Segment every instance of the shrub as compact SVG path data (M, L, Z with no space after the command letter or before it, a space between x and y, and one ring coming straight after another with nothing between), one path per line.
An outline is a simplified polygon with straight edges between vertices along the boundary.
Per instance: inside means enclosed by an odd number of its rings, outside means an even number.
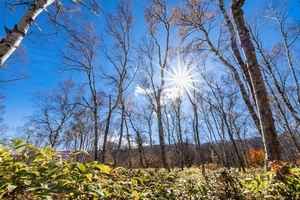
M61 159L53 149L47 147L39 149L31 145L26 144L21 141L14 141L10 147L0 147L0 199L15 200L21 199L23 200L54 199L58 200L67 199L81 200L90 199L113 200L124 200L128 199L139 200L150 200L154 199L161 200L203 200L207 199L216 200L230 199L234 200L263 199L300 199L300 168L292 168L287 165L275 171L267 172L258 169L252 170L247 173L241 173L234 169L228 170L223 169L211 170L201 170L197 168L190 168L182 170L174 169L170 172L162 169L136 169L132 170L119 167L115 168L93 161L84 163L77 162L75 158L67 160Z

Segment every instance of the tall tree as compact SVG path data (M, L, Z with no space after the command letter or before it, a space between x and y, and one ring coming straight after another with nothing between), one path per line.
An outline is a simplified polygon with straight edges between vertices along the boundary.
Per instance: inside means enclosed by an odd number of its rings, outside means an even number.
M255 49L249 30L247 26L244 18L244 14L242 8L246 0L233 0L231 7L232 16L236 26L237 31L241 44L241 46L245 55L251 83L252 83L255 96L255 99L257 103L257 107L262 133L263 141L265 146L266 158L267 161L280 160L281 156L279 143L276 132L271 108L268 97L268 93L262 75L261 71L261 67L258 62L256 53Z
M111 38L112 43L109 50L106 52L106 56L113 69L109 74L104 74L104 78L109 81L113 89L113 93L115 93L115 98L110 97L110 107L108 111L108 116L106 122L106 126L104 136L102 154L102 162L105 162L106 149L106 145L109 131L111 116L113 111L119 107L121 111L121 118L118 144L117 151L119 151L122 143L123 136L125 115L126 105L126 92L130 86L134 77L134 73L135 69L132 65L132 58L133 40L132 35L133 23L133 19L131 7L131 2L122 0L118 4L116 14L109 14L106 19L107 24L106 29L107 36Z
M159 140L161 153L161 160L165 168L169 168L167 161L165 145L165 136L163 124L163 103L165 95L164 86L165 88L165 71L168 67L168 62L170 51L170 37L172 25L173 16L168 13L168 9L165 1L157 0L153 0L150 5L146 10L145 15L146 19L149 29L150 41L152 44L148 50L153 51L157 53L159 69L154 69L159 71L159 83L155 84L153 69L153 55L149 55L149 51L147 52L150 63L148 73L150 75L149 80L151 88L151 95L154 101L151 100L154 109L156 114L157 120L157 124L159 136ZM159 32L164 32L164 37L158 38ZM162 27L161 29L158 27ZM163 41L162 43L159 41Z
M186 6L179 14L179 25L183 28L182 32L185 39L190 36L193 36L195 32L201 34L190 42L189 47L201 53L206 48L217 57L220 62L229 70L238 86L244 102L259 132L262 133L265 146L267 160L276 160L280 158L279 145L273 120L271 108L269 103L267 89L266 91L264 80L262 79L260 66L257 60L256 54L250 34L245 22L241 7L245 1L233 1L232 6L232 10L234 21L232 22L225 10L224 1L218 0L218 9L214 9L214 4L209 1L187 1ZM229 40L230 52L228 48L226 41L224 44L226 33L223 29L219 30L215 28L220 26L218 16L223 16L229 35ZM238 44L237 36L239 36L242 45ZM240 52L242 49L245 54L245 60ZM217 35L217 39L213 39L212 35ZM217 11L215 10L219 10L221 15ZM234 28L236 25L237 29Z
M97 67L95 62L97 54L97 50L99 43L99 39L95 34L93 29L90 25L90 27L86 27L85 31L75 31L70 32L70 40L68 44L68 48L64 54L66 70L71 70L76 71L82 73L85 79L87 87L88 87L89 95L87 98L83 96L83 104L80 104L87 108L92 112L94 137L94 149L93 147L94 155L94 159L98 161L98 156L99 130L99 117L100 99L98 95L96 79Z
M228 70L230 72L239 88L242 98L258 131L261 132L258 116L253 102L252 101L252 87L251 82L244 82L243 77L239 71L239 68L246 72L246 65L239 51L235 34L233 31L233 24L228 20L228 16L224 7L224 2L220 0L219 5L220 14L214 10L210 10L211 4L213 2L207 1L186 1L186 7L178 11L178 23L181 28L181 34L184 40L189 41L186 48L196 51L198 54L202 53L206 49L220 61ZM231 50L228 48L228 44L223 42L224 40L224 30L218 31L220 24L215 25L216 17L214 16L223 16L226 23L225 23L228 28L230 37L229 39ZM217 32L217 38L211 36ZM199 36L194 36L193 33L199 33ZM235 60L230 59L230 57L234 57ZM236 66L235 61L236 59L238 66ZM247 77L249 73L245 73ZM191 41L187 39L192 38Z

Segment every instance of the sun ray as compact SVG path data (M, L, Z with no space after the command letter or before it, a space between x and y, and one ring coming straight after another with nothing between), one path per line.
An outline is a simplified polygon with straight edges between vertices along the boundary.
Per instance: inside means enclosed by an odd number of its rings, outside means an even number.
M191 65L187 65L178 55L177 60L175 67L165 70L166 74L165 80L166 84L165 89L165 97L169 99L174 100L178 98L187 94L190 98L191 97L193 96L191 91L195 90L199 90L195 87L195 84L200 81L196 79L196 75L197 73L195 69Z

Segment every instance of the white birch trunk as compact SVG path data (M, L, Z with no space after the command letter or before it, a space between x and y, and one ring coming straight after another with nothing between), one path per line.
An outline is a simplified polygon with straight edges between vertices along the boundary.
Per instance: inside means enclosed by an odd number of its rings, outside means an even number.
M0 41L0 68L3 66L6 61L19 46L27 33L31 25L42 12L44 10L49 6L55 2L55 0L37 0L28 10L25 14L21 19L18 24L16 24L14 28Z

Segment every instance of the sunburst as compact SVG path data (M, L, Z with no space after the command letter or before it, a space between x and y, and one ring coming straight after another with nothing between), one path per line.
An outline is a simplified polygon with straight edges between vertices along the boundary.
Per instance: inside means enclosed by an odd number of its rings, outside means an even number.
M191 99L195 95L192 95L193 92L198 91L197 84L199 76L192 62L186 62L178 55L176 61L172 62L171 67L163 70L165 73L164 80L165 84L162 90L162 95L161 102L163 105L168 103L170 101L174 101L181 97L183 97L186 95ZM135 88L135 95L149 95L153 93L151 89L143 87L139 85ZM161 69L158 65L156 69ZM157 84L159 82L157 78ZM155 78L160 77L159 75Z
M195 78L197 73L194 67L190 64L188 64L184 62L182 62L182 60L178 55L177 63L176 61L175 67L172 68L168 70L165 70L166 74L165 82L166 82L165 90L165 94L166 98L174 100L187 94L191 97L191 92L198 89L194 85L199 81Z

